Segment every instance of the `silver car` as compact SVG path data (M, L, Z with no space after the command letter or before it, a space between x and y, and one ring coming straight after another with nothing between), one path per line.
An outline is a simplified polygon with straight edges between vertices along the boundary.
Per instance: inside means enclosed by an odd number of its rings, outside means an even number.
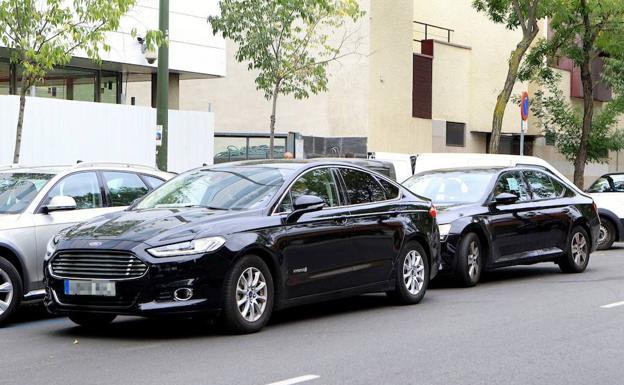
M121 164L79 163L74 166L44 167L32 167L10 166L0 167L0 326L6 321L23 300L37 300L43 298L43 261L48 241L59 231L78 222L82 222L103 214L123 210L133 202L169 179L174 175L149 167Z

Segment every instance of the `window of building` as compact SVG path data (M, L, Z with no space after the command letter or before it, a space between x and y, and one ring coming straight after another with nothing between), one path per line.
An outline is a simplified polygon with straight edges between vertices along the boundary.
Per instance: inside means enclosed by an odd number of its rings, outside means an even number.
M9 95L10 93L10 65L8 62L4 62L0 61L0 95Z
M251 159L269 159L269 137L264 135L242 134L215 134L214 147L214 164ZM286 149L287 139L286 135L276 135L274 141L274 159L282 159Z
M446 146L465 147L465 123L451 122L446 122Z

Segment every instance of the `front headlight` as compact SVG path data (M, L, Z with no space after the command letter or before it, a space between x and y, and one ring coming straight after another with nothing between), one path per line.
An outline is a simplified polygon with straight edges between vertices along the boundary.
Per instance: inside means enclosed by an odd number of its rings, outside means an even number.
M440 239L443 239L447 237L450 232L452 224L442 224L440 225L438 225L440 235Z
M46 253L45 257L48 258L52 256L56 250L56 248L61 238L62 234L60 232L50 239L46 247Z
M155 257L165 257L180 256L206 253L215 251L221 247L227 241L221 237L210 237L208 238L202 238L189 241L172 244L148 249L147 252Z

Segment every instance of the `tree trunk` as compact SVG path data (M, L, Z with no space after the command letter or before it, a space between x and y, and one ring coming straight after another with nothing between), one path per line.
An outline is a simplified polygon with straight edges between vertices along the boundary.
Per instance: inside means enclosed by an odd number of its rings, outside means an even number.
M503 121L505 110L510 98L514 86L517 79L519 69L522 59L533 41L537 35L538 30L534 29L529 35L524 36L521 42L517 46L512 53L509 60L509 66L506 80L503 88L498 96L493 115L491 136L489 146L489 153L494 154L498 153Z
M574 181L575 185L582 189L584 188L584 172L587 159L587 152L590 133L591 132L594 109L593 86L593 82L591 68L591 54L593 46L593 41L592 28L586 1L581 0L583 16L584 31L583 40L583 50L584 56L581 68L581 78L583 90L583 99L584 103L583 118L578 154L574 162Z
M274 160L274 138L275 134L276 112L277 101L279 89L279 81L275 87L273 92L272 101L272 113L270 119L270 133L269 154L269 158Z
M19 110L18 120L16 130L16 137L14 151L13 163L18 164L20 160L21 144L22 140L23 126L25 107L26 99L26 93L30 87L27 86L27 80L25 76L22 76L20 93Z

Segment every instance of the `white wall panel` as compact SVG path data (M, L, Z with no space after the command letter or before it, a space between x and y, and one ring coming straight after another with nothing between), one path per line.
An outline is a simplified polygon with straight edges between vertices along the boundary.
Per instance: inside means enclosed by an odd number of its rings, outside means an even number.
M40 98L27 98L20 163L34 165L74 164L77 160L88 161L125 162L138 164L155 165L155 141L156 111L151 108L122 105L69 101ZM206 112L170 111L170 121L169 170L179 172L208 163L212 163L214 135L214 114ZM15 134L19 103L17 96L0 96L0 164L12 163Z

